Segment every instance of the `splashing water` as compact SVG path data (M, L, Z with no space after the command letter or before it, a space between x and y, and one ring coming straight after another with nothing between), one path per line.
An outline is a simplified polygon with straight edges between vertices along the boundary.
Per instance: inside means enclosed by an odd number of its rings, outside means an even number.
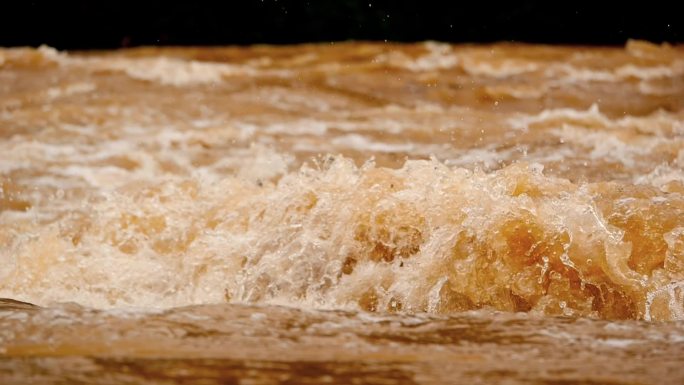
M601 58L548 47L547 58L534 60L512 47L458 49L431 43L411 46L363 45L305 48L267 48L216 50L211 57L195 57L192 50L165 51L166 57L143 50L112 56L68 55L49 50L0 50L0 132L2 136L0 160L0 296L42 304L73 301L90 307L162 307L229 302L264 303L323 309L360 309L380 312L447 313L484 308L558 315L659 320L684 319L684 166L682 50L631 43L626 50L609 51ZM603 95L601 107L593 103L592 92L601 93L610 83L634 98ZM337 66L338 60L349 60L350 67Z

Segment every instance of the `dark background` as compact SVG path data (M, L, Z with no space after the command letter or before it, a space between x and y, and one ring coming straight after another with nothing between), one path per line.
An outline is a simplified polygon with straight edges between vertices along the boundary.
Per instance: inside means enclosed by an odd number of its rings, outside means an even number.
M680 0L670 1L615 2L595 1L520 1L498 2L487 1L325 0L260 0L192 1L56 1L20 1L0 3L0 46L34 46L45 44L61 49L81 49L112 48L145 45L238 45L262 43L278 44L359 40L475 42L516 41L540 43L622 45L629 38L675 43L684 41L684 15Z

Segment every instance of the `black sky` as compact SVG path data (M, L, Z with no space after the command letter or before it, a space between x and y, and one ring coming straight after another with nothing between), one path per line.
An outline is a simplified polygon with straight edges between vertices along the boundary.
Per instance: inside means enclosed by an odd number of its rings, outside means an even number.
M602 2L513 1L503 2L481 1L332 0L306 1L283 0L169 1L17 1L1 5L0 46L40 45L45 44L61 49L112 48L143 45L222 45L267 43L276 44L360 40L476 42L515 41L540 43L621 45L629 38L671 43L684 42L684 15L679 1L619 2Z

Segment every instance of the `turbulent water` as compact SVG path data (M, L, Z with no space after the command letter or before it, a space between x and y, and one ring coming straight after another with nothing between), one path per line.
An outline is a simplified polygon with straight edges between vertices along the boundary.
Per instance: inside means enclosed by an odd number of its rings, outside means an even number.
M0 49L0 296L43 305L68 301L95 308L159 307L227 303L279 304L303 308L451 314L475 308L609 319L684 320L684 50L632 41L625 49L581 49L507 45L454 47L435 43L402 46L358 43L323 46L132 50L112 53L66 54L49 49Z

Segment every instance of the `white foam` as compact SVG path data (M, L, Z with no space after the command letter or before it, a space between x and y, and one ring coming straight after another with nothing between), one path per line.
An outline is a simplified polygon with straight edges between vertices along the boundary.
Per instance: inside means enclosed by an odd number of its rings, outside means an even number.
M392 144L384 142L379 142L371 140L364 136L356 134L346 134L348 135L339 136L332 139L331 143L336 146L353 149L359 151L364 151L384 153L399 152L413 152L416 145L414 143Z
M472 59L463 59L462 64L463 68L468 74L478 76L484 76L498 78L503 78L520 75L525 73L537 71L540 67L535 63L519 61L511 59L505 59L500 61L494 62L484 60Z
M65 86L59 87L54 87L48 88L46 92L47 96L51 99L55 99L61 97L69 96L82 93L86 93L94 91L96 88L95 84L91 83L73 83Z
M447 44L432 42L427 42L423 45L427 51L427 53L414 59L399 51L393 51L376 56L372 61L378 63L387 63L393 66L407 69L414 72L433 71L453 68L459 64L459 58L452 52L452 48Z

